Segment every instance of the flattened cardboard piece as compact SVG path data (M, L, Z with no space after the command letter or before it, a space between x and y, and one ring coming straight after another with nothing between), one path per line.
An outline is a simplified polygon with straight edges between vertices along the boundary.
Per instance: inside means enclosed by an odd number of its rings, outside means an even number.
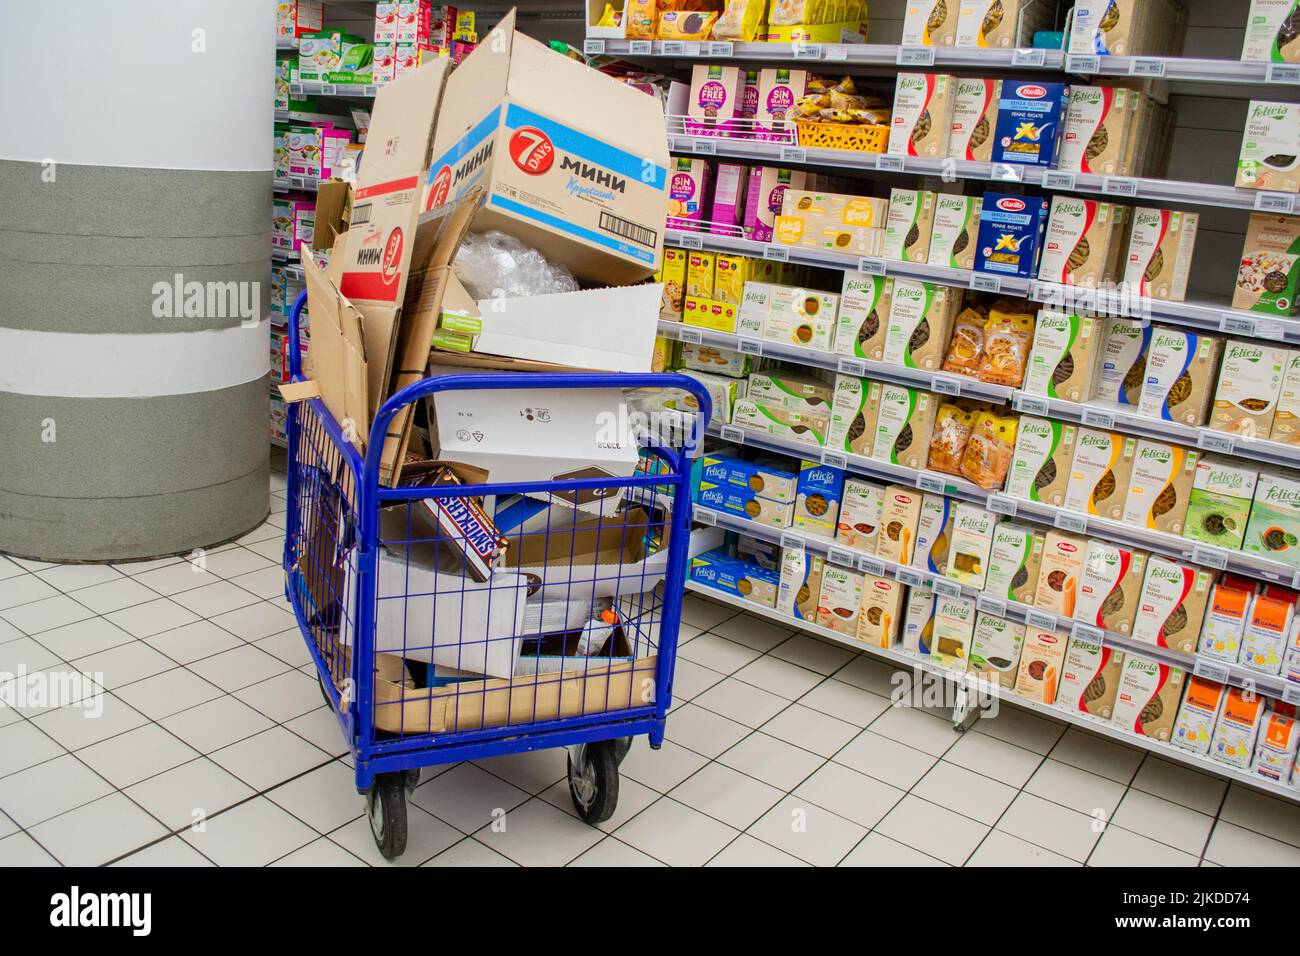
M318 251L334 248L336 241L348 230L352 204L352 192L350 183L339 180L332 180L319 185L316 195L315 222L311 248Z
M310 250L303 249L302 262L312 320L313 334L311 339L312 373L326 407L340 424L352 421L358 449L364 449L370 422L367 387L368 368L363 319L358 309L340 293L321 270Z
M505 371L512 372L573 372L575 367L476 353L443 352L435 350L430 353L428 374L432 376L456 373L475 373Z

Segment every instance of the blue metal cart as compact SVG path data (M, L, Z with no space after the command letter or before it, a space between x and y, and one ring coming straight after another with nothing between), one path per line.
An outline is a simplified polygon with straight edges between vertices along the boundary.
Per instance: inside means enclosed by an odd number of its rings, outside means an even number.
M409 465L399 487L380 486L381 444L399 410L441 393L457 390L574 389L669 388L692 392L708 420L709 398L696 381L676 374L451 374L422 380L390 397L377 412L362 456L319 398L293 404L288 410L288 505L284 559L286 594L352 753L357 790L366 795L372 834L385 858L400 856L406 845L406 800L425 766L553 747L567 747L570 792L579 815L592 825L610 818L617 804L619 764L635 735L646 734L655 750L662 744L672 687L680 613L688 564L691 464L684 452L659 446L642 449L645 467L627 479L600 476L488 484ZM291 381L302 381L298 340L305 293L298 295L289 318ZM497 536L482 533L484 513L492 513Z

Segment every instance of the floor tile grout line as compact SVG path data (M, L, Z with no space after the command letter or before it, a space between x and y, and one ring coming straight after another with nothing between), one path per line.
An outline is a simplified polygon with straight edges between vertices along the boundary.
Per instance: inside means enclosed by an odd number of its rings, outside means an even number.
M1045 763L1050 753L1050 749L1048 752L1040 755L1039 761L1032 772L1026 777L1024 783L1019 787L1017 796L1012 799L1003 810L962 864L964 868L984 844L992 833L998 830L998 825L1019 797L1027 792L1024 788ZM1014 837L1032 846L1039 846L1037 844L1011 833L1007 831L998 831ZM1049 848L1040 846L1039 848L1063 857L1066 855ZM1063 733L1052 746L1054 747L1064 735ZM1029 796L1038 796L1033 793Z

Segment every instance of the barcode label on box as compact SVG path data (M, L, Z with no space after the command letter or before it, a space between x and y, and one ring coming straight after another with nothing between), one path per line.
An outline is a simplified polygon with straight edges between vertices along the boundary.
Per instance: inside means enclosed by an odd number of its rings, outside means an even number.
M1229 334L1252 336L1256 334L1256 323L1254 319L1225 312L1221 317L1220 330Z
M898 567L895 571L895 578L900 583L912 587L922 586L925 582L923 575L918 571L904 567Z
M1076 177L1074 173L1070 172L1044 171L1042 178L1042 184L1044 188L1058 190L1074 190L1076 182Z
M905 165L905 157L900 155L881 154L877 156L877 169L881 171L894 172L900 172L904 171Z
M1018 506L1015 499L1003 494L996 493L988 495L987 504L988 511L1014 518L1018 510Z
M857 566L859 571L877 577L883 577L887 572L887 567L884 561L873 556L866 555L858 556Z
M1270 192L1262 192L1256 195L1254 208L1259 211L1289 214L1294 210L1294 196L1289 194Z
M853 568L855 561L855 553L838 547L830 546L827 551L827 560L833 564L844 567Z
M716 526L716 516L711 510L699 508L696 508L694 512L694 520L700 524L710 526Z
M783 162L796 163L805 163L807 158L805 149L800 147L790 146L785 146L781 148L781 159Z
M1091 408L1085 408L1081 416L1082 424L1088 427L1108 430L1113 428L1115 423L1114 414L1108 411Z
M678 332L678 339L683 342L690 344L702 344L702 334L700 330L682 327Z
M1193 672L1196 677L1221 683L1225 683L1229 680L1230 672L1227 666L1202 659L1197 659L1194 665Z
M1098 73L1100 69L1100 58L1096 56L1080 56L1066 55L1066 71L1071 73L1086 74Z
M653 51L653 45L651 40L634 40L630 42L629 51L631 55L651 55Z
M972 290L998 294L1001 290L1001 277L976 272L971 274L969 286Z
M886 264L883 259L867 257L861 257L858 263L858 272L869 275L882 276L886 274Z
M912 66L932 66L935 61L935 51L933 47L900 46L897 52L896 61L897 65Z
M596 55L603 54L605 50L605 41L602 39L585 39L583 48L586 55Z
M916 485L920 490L932 493L941 494L945 494L945 481L941 478L925 474L921 474L917 476Z
M932 391L938 394L942 394L956 397L961 395L961 384L959 380L946 376L942 376L936 375L932 380Z
M847 467L847 457L845 453L829 450L822 451L821 460L822 464L830 467L842 470Z
M732 57L734 54L734 45L730 42L722 42L716 41L711 42L707 45L708 55L716 57Z
M764 248L763 255L764 259L782 262L788 261L789 255L788 250L784 248L776 246L769 245Z
M725 441L737 444L743 444L745 439L745 431L737 426L722 425L719 430L720 437Z
M1286 83L1293 84L1300 83L1300 66L1288 64L1273 63L1268 65L1266 77L1268 83Z
M1054 526L1067 532L1082 534L1087 530L1087 516L1067 511L1057 511L1054 517Z
M961 585L957 582L943 577L935 577L932 582L932 588L936 594L950 598L956 598L961 597L962 593Z
M1053 614L1035 609L1028 609L1025 616L1026 624L1031 627L1042 630L1054 630L1057 625L1057 618Z
M1164 76L1166 67L1165 60L1158 58L1151 58L1137 57L1130 62L1130 75L1136 76L1160 78Z
M804 550L806 544L804 539L799 535L789 532L782 532L780 539L780 544L783 549Z
M1046 399L1017 393L1013 403L1016 409L1026 414L1037 416L1044 416L1048 414L1049 405Z
M1072 624L1071 633L1072 638L1076 639L1092 641L1103 641L1105 635L1103 630L1097 627L1080 622L1076 622Z
M1011 65L1015 67L1042 67L1045 63L1045 51L1041 49L1017 49L1012 52Z
M1219 549L1195 544L1192 549L1191 558L1192 563L1220 570L1226 569L1227 564L1227 554Z
M1233 454L1235 450L1235 441L1233 436L1203 429L1198 435L1197 446L1202 450L1227 454Z
M664 55L671 56L681 56L684 52L684 46L682 42L678 41L665 41L662 46L662 51Z
M1104 194L1131 197L1137 196L1137 180L1125 177L1114 177L1108 176L1103 178L1102 190Z
M977 608L982 612L997 617L1005 617L1007 612L1007 604L1005 600L981 593L977 597Z
M741 337L738 343L738 351L743 354L761 357L763 353L763 346L760 340Z
M860 377L865 375L866 369L864 360L848 357L840 357L838 364L838 371L843 374L847 375Z

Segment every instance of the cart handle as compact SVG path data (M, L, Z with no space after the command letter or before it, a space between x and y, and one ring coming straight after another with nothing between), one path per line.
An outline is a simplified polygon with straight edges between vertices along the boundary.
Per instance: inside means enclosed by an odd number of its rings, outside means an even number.
M307 302L307 292L305 288L298 293L293 303L288 316L288 337L292 347L287 347L289 361L290 381L294 381L301 373L301 359L299 326L301 313Z

